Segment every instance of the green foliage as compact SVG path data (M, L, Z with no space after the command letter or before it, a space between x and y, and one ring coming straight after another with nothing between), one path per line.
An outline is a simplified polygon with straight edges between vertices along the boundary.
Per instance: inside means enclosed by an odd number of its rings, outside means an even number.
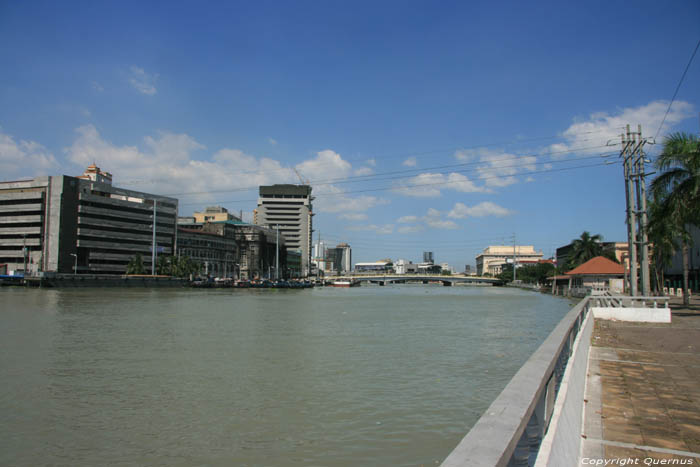
M441 273L441 275L446 276L451 276L452 274L452 272L448 270L442 270Z
M139 253L128 262L126 272L128 274L145 274L146 272L143 262L142 255Z
M517 279L525 283L532 284L540 284L544 283L547 277L550 277L556 274L556 269L552 263L539 263L537 264L519 266L517 270ZM505 264L502 268L502 272L497 277L505 282L511 282L513 279L513 268L512 264Z
M566 271L571 270L578 266L595 257L603 255L603 248L601 244L603 237L599 234L591 235L589 231L584 231L578 239L573 240L572 245L572 252L565 267Z
M200 265L186 256L176 257L178 256L159 256L156 265L156 270L158 275L167 275L181 278L185 278L191 275L197 275L200 270Z
M662 265L668 264L672 256L678 249L678 239L683 255L683 289L684 305L689 303L688 285L689 247L693 244L688 226L700 224L700 141L695 135L678 132L670 135L665 139L663 150L656 160L656 166L660 173L651 184L649 207L649 237L654 245L652 252L657 274Z

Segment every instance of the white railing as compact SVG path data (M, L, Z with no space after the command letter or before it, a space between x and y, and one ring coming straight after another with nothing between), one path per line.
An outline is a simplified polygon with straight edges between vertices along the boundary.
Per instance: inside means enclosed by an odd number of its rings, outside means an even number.
M588 313L590 297L586 297L569 312L516 374L497 398L443 463L442 467L471 466L527 466L534 465L543 437L550 423L557 394L577 336Z

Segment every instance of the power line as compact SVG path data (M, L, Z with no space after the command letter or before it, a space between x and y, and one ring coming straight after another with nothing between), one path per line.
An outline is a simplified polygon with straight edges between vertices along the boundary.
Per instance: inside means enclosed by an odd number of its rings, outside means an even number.
M420 152L409 152L401 154L396 154L385 157L387 158L408 157L426 155L463 150L468 150L484 148L496 146L506 146L518 143L532 142L542 140L563 138L561 135L550 136L501 142L490 143L468 146L463 146L446 149L432 150ZM238 172L238 174L245 175L257 175L290 171L294 167L282 167L278 169L252 170ZM159 179L125 180L120 181L120 185L133 185L143 183L150 183L170 181L166 179L160 178ZM580 132L568 136L575 136L607 133L607 130L594 130L596 131ZM362 159L371 159L381 156L375 155L363 156ZM581 142L591 141L595 138L588 138L578 141ZM361 158L350 158L344 160L357 160ZM426 170L424 169L410 169L413 170ZM329 164L321 164L322 167Z
M700 46L700 41L699 39L687 65L676 88L672 98L667 109L660 125L657 131L654 139L656 139L658 136L666 119L668 114L682 84L693 60Z
M385 175L422 172L433 170L441 170L460 167L473 166L497 162L515 160L509 156L507 157L476 161L417 169L411 169L378 173L373 175L344 177L322 180L313 180L309 183L313 186L319 186L335 184L365 182L381 180L392 180L404 178L409 178L413 176L388 177L380 178ZM536 158L546 156L558 155L603 148L609 146L605 145L597 145L599 146L581 147L563 151L558 151L541 154L536 154L528 153L514 156L517 159L523 159L527 157L532 157ZM209 194L213 193L246 192L254 189L257 187L246 187L244 188L236 188L193 192L171 193L164 195L169 197ZM501 165L494 167L484 167L476 169L486 171L519 166L517 165ZM587 158L579 158L567 159L556 161L551 161L548 163L558 163L585 159ZM456 170L455 172L462 173L467 173L472 170ZM523 165L529 165L536 162L528 162Z
M402 187L385 187L329 193L323 193L315 195L316 198L321 197L341 196L349 194L384 191L417 187L436 186L444 186L459 183L463 183L463 181L448 181L442 182L406 185ZM544 173L558 172L610 165L606 162L602 163L577 166L554 169L548 169L537 171L523 172L518 175L528 175ZM250 199L246 200L229 200L209 201L209 202L225 204L230 203L254 202L258 199ZM482 180L502 178L512 177L514 175L499 175L495 176L479 178ZM180 206L198 205L202 202L194 202L192 203L179 203Z

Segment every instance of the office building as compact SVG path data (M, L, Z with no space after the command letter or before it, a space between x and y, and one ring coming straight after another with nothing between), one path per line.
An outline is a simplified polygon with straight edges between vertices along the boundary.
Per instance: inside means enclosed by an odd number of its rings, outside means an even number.
M150 272L152 252L155 243L156 254L173 255L176 239L177 199L114 187L111 174L102 171L93 164L80 176L45 176L23 181L0 182L0 264L5 264L8 271L24 271L28 274L47 272L67 273L124 274L129 261L138 254L142 255L144 264Z
M274 229L279 228L280 233L284 238L288 249L301 252L302 263L302 275L309 276L311 264L311 251L313 227L312 222L313 213L312 204L313 198L311 194L312 188L307 185L301 185L281 184L283 185L259 186L259 194L258 205L254 213L254 224Z

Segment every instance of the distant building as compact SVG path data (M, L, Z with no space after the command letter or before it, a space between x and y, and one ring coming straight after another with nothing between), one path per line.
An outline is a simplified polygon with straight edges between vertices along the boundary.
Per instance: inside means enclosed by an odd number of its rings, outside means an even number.
M311 268L312 238L313 227L312 220L313 214L312 203L313 199L311 195L312 187L305 185L281 184L283 185L259 186L259 194L258 205L254 213L254 224L271 228L279 227L279 231L284 237L288 249L301 252L302 266L302 276L308 276Z
M199 223L234 220L237 221L241 221L240 218L228 212L226 208L219 206L211 206L205 208L204 212L197 212L193 213L194 222Z
M354 270L357 273L390 273L394 271L393 266L393 262L389 261L376 261L378 262L362 263L356 263Z
M45 176L23 181L0 182L0 264L6 264L9 271L25 270L32 275L40 272L110 274L124 274L130 260L140 253L146 268L150 272L153 246L154 220L156 225L156 254L173 255L176 239L177 199L112 186L112 175L93 164L80 176Z
M514 255L517 263L524 261L536 261L543 258L543 253L535 251L533 246L489 246L480 253L476 258L476 263L477 275L481 276L486 273L495 276L501 273L503 265L511 263L512 265Z
M276 251L278 239L276 230L256 225L249 224L236 220L229 220L225 221L212 221L188 224L181 222L178 227L212 233L222 238L231 239L235 242L234 267L231 277L239 279L274 278L275 274L276 261L279 261L279 278L291 277L292 272L288 266L288 256L284 237L279 234L279 252Z
M423 252L423 263L434 263L434 259L433 252Z
M352 271L352 250L349 244L345 243L341 243L336 246L336 249L342 250L339 257L340 261L338 268L339 273L348 273Z
M399 259L394 263L395 269L396 274L412 274L417 273L418 269L418 265L414 264L410 261L403 259Z

